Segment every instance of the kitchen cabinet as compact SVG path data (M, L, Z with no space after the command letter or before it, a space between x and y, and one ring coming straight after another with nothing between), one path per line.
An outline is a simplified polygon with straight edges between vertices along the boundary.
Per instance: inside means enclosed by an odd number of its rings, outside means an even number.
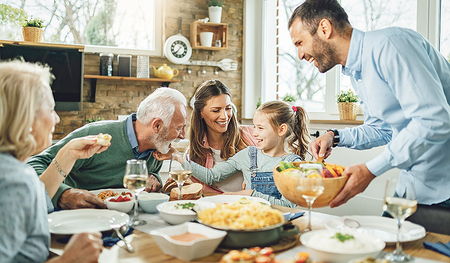
M212 23L208 22L206 23L199 21L193 21L190 26L190 40L192 49L213 50L226 50L228 46L228 24L224 23ZM205 47L200 45L200 32L212 32L214 33L211 47ZM220 40L221 44L221 47L215 47L216 40Z

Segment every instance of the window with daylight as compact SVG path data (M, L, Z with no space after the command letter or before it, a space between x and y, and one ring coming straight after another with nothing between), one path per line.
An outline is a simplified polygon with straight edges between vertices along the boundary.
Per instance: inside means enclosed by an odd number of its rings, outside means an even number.
M162 42L163 0L20 0L2 0L1 18L8 18L0 22L1 31L0 38L11 40L22 40L21 27L19 21L12 21L11 17L19 20L23 17L15 14L25 13L27 17L38 18L44 20L44 42L53 43L87 45L85 51L89 52L104 51L122 53L126 50L128 54L162 55Z
M277 20L278 27L277 40L277 56L278 60L277 69L277 94L280 99L287 93L297 96L297 104L305 108L312 119L337 119L337 111L336 96L340 90L352 89L349 77L342 75L340 66L334 68L325 74L321 74L315 66L305 61L299 61L296 49L291 40L287 26L288 19L296 7L304 2L304 0L279 0ZM450 23L450 1L430 0L400 0L396 1L384 0L341 0L341 4L348 14L349 20L353 27L364 31L368 31L395 26L409 28L418 31L432 42L441 52L445 56L450 58L450 28L441 26ZM438 36L436 42L434 35ZM440 22L435 22L437 17Z

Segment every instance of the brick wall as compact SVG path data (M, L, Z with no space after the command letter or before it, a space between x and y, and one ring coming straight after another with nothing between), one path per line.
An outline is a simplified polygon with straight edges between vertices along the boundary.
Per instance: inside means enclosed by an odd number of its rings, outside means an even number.
M158 68L163 64L179 70L179 75L174 78L181 82L169 84L171 88L177 89L184 94L189 102L193 95L197 86L206 80L215 78L223 81L231 91L233 103L237 106L239 117L242 103L241 99L242 77L242 52L243 30L243 0L225 0L222 12L222 23L228 23L228 49L221 51L194 50L190 60L202 60L219 61L224 58L230 58L238 61L238 70L225 72L220 69L215 76L213 67L203 67L207 71L205 75L199 74L203 69L199 66L190 66L192 73L187 75L186 66L172 64L163 57L150 57L150 77L154 77L152 66ZM54 139L62 138L72 131L84 125L87 119L95 119L100 118L117 120L118 115L127 115L136 111L140 102L158 87L161 83L130 81L98 80L95 97L95 102L88 102L91 95L91 81L87 78L84 82L83 101L83 109L79 111L58 111L61 121L55 128ZM179 0L165 0L165 34L167 38L178 33L178 18L182 16L182 35L190 39L190 23L200 18L208 17L208 7L205 0L184 0L182 5ZM84 75L99 75L100 54L85 53L85 60ZM136 76L136 56L133 56L131 76ZM117 54L115 54L114 69L117 69ZM189 114L192 109L188 106Z

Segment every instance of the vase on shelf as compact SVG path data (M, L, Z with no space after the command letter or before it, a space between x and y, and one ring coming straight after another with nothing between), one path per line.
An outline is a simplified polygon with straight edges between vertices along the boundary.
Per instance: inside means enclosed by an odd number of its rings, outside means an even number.
M350 103L343 102L339 102L338 105L340 120L356 120L357 112L357 107L358 103L354 102L348 102Z
M22 29L24 41L35 42L42 42L43 36L43 30L42 28L34 27L23 27Z
M221 23L221 21L222 7L218 6L210 6L209 9L209 18L211 23Z

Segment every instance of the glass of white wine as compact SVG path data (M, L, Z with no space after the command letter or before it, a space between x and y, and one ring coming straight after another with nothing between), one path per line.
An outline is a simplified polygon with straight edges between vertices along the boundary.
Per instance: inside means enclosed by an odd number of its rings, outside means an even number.
M133 191L135 196L134 215L133 219L130 223L131 226L145 225L147 222L138 218L138 214L137 210L138 206L138 197L139 193L143 191L147 185L148 177L148 172L147 165L145 160L140 160L132 159L127 161L125 172L125 175L123 179L123 186Z
M397 232L397 238L396 249L391 253L385 254L385 259L386 259L392 262L408 262L414 260L411 256L403 252L402 247L400 240L401 231L401 227L406 218L416 212L417 207L417 203L416 196L412 183L410 179L406 179L404 185L401 185L405 192L400 196L396 193L396 188L398 181L396 178L391 178L387 180L385 190L383 210L391 215L395 219L397 220L398 229Z
M318 197L322 194L324 190L323 167L321 164L315 163L301 163L299 166L299 174L297 180L297 191L301 193L302 197L306 200L308 208L309 213L308 226L302 232L307 232L312 230L311 223L311 218L312 206L317 197Z
M182 187L187 179L188 179L192 176L192 172L189 170L185 170L179 162L175 161L173 161L170 168L169 172L169 176L174 180L175 180L179 189L179 200L182 200Z

